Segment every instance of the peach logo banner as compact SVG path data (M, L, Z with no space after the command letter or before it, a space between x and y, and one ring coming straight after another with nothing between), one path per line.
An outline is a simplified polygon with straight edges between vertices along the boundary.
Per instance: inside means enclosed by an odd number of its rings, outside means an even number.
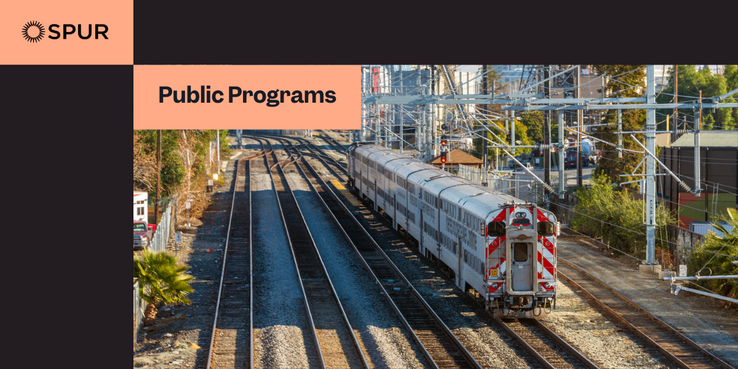
M118 64L129 65L133 64L133 1L66 0L68 1L36 0L38 1L5 1L0 12L0 64L53 65L103 65Z
M134 65L134 129L360 129L361 107L360 66L342 65Z

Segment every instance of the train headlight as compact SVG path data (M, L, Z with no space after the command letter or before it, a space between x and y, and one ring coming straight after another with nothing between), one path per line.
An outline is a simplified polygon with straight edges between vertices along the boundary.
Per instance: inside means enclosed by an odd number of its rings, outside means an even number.
M551 288L551 284L550 282L546 282L544 286L545 286L546 289Z
M497 288L498 287L498 283L495 282L490 285L494 288Z

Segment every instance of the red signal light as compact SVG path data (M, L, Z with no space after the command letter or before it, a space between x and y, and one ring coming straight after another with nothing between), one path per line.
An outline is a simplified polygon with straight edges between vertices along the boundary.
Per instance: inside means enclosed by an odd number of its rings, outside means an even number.
M441 157L441 163L446 163L447 161L447 153L444 152Z

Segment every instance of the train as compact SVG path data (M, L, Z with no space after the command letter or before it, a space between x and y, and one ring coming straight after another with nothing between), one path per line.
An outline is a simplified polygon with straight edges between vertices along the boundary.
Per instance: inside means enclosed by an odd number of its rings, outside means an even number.
M405 235L425 257L440 265L461 289L483 302L486 309L498 316L532 317L550 313L555 308L557 277L557 241L560 225L553 213L532 203L492 190L390 149L372 144L355 143L347 149L348 185L355 194L393 223L393 228Z

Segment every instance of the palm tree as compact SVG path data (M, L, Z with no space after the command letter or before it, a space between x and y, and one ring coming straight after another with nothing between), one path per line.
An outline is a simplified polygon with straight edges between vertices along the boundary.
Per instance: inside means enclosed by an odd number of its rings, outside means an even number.
M162 304L167 305L179 303L190 305L190 300L185 296L194 291L188 282L195 278L185 273L189 266L178 264L175 257L165 252L152 252L145 250L141 255L133 260L133 275L139 282L139 292L142 299L148 303L145 313L144 324L148 325L155 319L157 311L157 305Z
M724 236L718 237L714 232L709 232L701 248L693 254L692 263L692 267L703 267L698 271L703 272L708 272L713 275L734 275L738 274L738 265L732 264L738 255L738 211L728 207L726 216L722 219L734 228L730 232L721 223L716 223L712 224L714 228L722 232ZM710 280L700 281L703 286L710 288L716 293L733 298L738 297L738 279L718 279Z

